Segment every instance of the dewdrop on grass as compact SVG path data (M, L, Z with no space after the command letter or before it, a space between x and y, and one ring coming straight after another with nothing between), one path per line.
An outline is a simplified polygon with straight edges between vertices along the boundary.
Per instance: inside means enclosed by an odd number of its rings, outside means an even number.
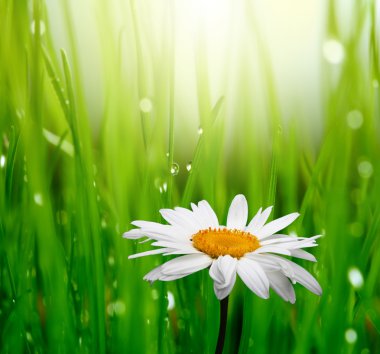
M363 114L358 110L353 110L348 113L346 118L348 126L352 129L354 130L358 129L362 126L363 122Z
M39 23L39 33L41 37L44 34L46 29L45 24L44 22L40 20ZM34 19L31 24L31 31L33 35L34 35L36 31L36 26L37 28L36 23Z
M349 269L348 274L348 278L350 283L355 289L359 289L363 286L364 280L363 281L363 276L359 269L355 267L353 267Z
M152 108L152 103L150 99L145 97L141 99L139 105L140 109L143 113L147 113L151 112Z
M361 161L358 165L358 169L359 175L363 178L369 178L372 176L373 172L373 167L371 163L369 161L365 160L363 161Z
M343 46L340 42L335 39L327 39L323 45L323 53L324 57L329 63L334 64L340 64L343 60L345 56L345 51Z
M355 343L357 340L357 333L354 329L350 328L346 330L345 334L345 338L348 343L351 344Z

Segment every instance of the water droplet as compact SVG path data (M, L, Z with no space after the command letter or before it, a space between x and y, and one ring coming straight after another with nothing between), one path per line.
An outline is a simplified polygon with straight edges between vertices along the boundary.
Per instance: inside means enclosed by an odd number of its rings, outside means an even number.
M343 60L345 56L345 50L342 44L342 43L335 39L327 39L323 45L323 51L324 57L329 63L334 64L340 64Z
M26 332L26 338L28 342L32 342L33 340L32 336L30 332Z
M161 185L163 186L160 186L159 190L161 194L164 193L168 192L167 191L167 183L165 182Z
M187 171L190 172L192 168L192 162L191 161L187 163L186 168Z
M355 267L351 267L348 272L348 278L351 284L355 289L359 289L363 286L364 280L363 281L363 276L359 269Z
M70 103L70 101L69 100L65 100L65 103L68 107Z
M117 316L123 315L125 313L126 309L126 305L120 300L118 300L114 302L109 304L107 307L107 311L108 315L112 316L116 315Z
M110 266L114 266L115 262L115 260L113 256L109 256L108 259L108 263Z
M358 165L358 169L359 175L363 178L370 178L373 172L373 167L371 163L369 161L365 160L363 161L361 161Z
M150 319L147 319L146 321L147 325L150 325L151 323Z
M118 283L116 279L112 284L113 286L113 288L117 289L118 285Z
M152 297L155 301L156 300L159 298L159 294L157 290L155 289L153 289L152 292Z
M42 206L43 206L43 201L42 194L38 193L35 193L34 196L34 201L37 205Z
M79 342L79 346L82 346L82 340L83 342L82 337L79 337L78 342Z
M56 214L57 222L58 224L63 225L67 224L68 219L67 214L68 213L64 210L58 210Z
M39 31L41 37L45 32L46 29L45 24L44 22L40 20L39 23ZM36 23L34 19L31 24L31 31L34 36L36 28Z
M3 155L1 155L0 160L0 167L3 168L5 167L6 161L6 157Z
M167 308L169 311L174 309L175 305L175 301L174 296L172 292L168 291L167 294L168 305Z
M355 343L357 339L357 333L354 329L350 328L346 330L345 334L345 338L348 343L351 344Z
M174 162L171 166L170 171L170 172L173 176L178 175L179 171L179 166L178 164Z
M89 313L87 310L85 310L81 312L80 317L80 321L85 324L87 324L88 323L90 318Z
M104 230L107 226L107 223L105 219L103 217L101 220L101 226Z
M203 128L200 126L199 126L197 131L198 135L202 135L203 133Z
M19 119L20 119L24 118L25 114L25 111L21 108L20 108L16 110L16 114Z
M358 110L353 110L348 113L346 118L348 126L352 129L354 130L358 129L362 126L363 122L363 114Z
M166 154L165 154L167 158L169 158L170 154L168 151Z
M78 291L78 284L74 281L72 279L71 283L72 287L75 292Z
M148 113L151 112L152 108L152 103L150 99L145 97L146 98L142 98L139 103L140 110L144 113Z
M355 237L361 237L363 235L364 229L363 224L359 222L354 222L349 225L349 226L351 234Z

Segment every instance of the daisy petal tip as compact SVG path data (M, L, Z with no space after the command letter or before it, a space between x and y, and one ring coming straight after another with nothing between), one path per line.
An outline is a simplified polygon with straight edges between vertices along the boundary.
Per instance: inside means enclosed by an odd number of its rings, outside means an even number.
M128 239L132 239L132 240L141 238L142 237L144 236L138 231L140 230L133 229L135 230L130 230L126 232L123 233L122 237Z

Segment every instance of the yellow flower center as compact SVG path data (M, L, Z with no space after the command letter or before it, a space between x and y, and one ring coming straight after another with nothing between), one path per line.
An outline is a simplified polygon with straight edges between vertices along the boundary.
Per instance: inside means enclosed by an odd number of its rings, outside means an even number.
M254 251L260 247L260 243L256 236L246 232L234 229L221 228L215 229L209 228L207 229L201 230L192 236L193 246L200 251L209 255L213 258L217 258L220 256L229 255L236 258L240 258L245 254Z

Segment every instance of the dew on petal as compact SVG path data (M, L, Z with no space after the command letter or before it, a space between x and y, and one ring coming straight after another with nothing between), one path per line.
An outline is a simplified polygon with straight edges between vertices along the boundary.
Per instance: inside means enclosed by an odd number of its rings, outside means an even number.
M348 278L351 284L355 289L359 289L363 286L364 280L363 281L363 276L359 269L355 267L351 267L348 272Z
M352 129L354 130L358 129L362 126L363 122L363 114L358 110L353 110L348 113L346 118L348 126Z
M175 301L174 296L172 292L168 291L167 295L168 303L167 309L169 310L169 311L174 309L175 305Z
M324 57L329 63L334 64L340 64L343 60L345 56L345 51L343 46L342 43L333 38L326 40L324 44L323 45L323 53Z
M345 334L345 338L348 343L351 344L355 343L357 340L357 333L354 329L350 328L346 330Z
M171 166L170 168L170 172L173 176L178 175L179 171L179 166L178 164L174 162Z
M150 99L146 97L144 98L142 98L139 103L140 110L144 113L148 113L151 112L152 108L152 103Z
M370 178L373 173L373 168L372 164L368 161L366 160L362 160L358 165L358 169L359 175L363 178Z

